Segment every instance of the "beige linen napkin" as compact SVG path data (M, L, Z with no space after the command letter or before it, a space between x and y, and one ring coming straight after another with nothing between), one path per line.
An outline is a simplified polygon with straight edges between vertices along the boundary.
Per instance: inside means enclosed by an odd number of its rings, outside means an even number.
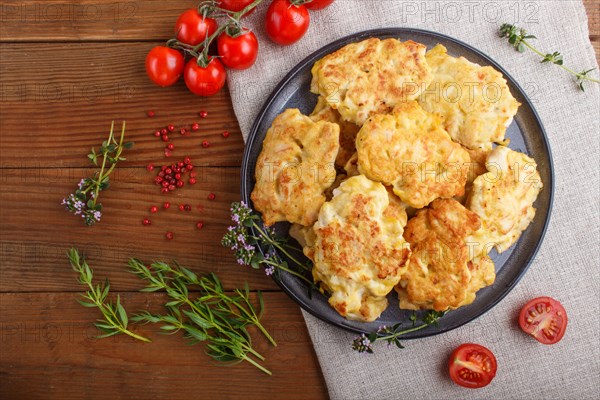
M600 398L600 239L599 228L600 86L588 83L585 94L579 91L570 76L554 65L542 64L531 51L520 55L496 34L502 22L514 23L525 27L539 38L535 43L543 50L563 52L566 64L579 71L597 66L593 49L588 38L587 17L582 1L449 1L337 0L331 7L311 15L311 26L306 36L294 46L282 47L272 44L264 34L263 21L266 4L250 17L260 41L260 54L256 65L251 70L230 73L228 78L234 109L245 137L266 98L280 80L293 66L318 48L343 36L363 30L386 27L412 27L432 30L452 36L469 44L491 56L517 80L531 98L547 130L554 158L556 181L555 201L550 225L539 253L522 281L500 304L480 318L454 331L433 337L405 342L406 350L375 346L375 355L356 354L350 347L354 335L328 325L305 313L306 322L327 383L330 396L335 399L383 399L396 398L425 399L518 398L527 399L556 398ZM519 331L516 319L520 308L529 298L547 294L560 300L568 311L569 323L565 337L558 345L544 346ZM477 342L492 349L498 360L498 375L487 388L476 390L461 389L448 379L446 363L452 349L463 342Z

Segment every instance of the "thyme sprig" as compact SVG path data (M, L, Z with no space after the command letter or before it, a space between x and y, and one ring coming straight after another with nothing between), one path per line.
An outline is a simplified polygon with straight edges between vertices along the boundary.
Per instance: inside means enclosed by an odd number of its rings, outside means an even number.
M215 360L228 365L244 361L248 362L267 374L271 375L270 371L260 364L265 358L252 347L252 341L247 328L253 326L260 330L270 343L276 347L276 343L266 330L260 321L264 307L261 292L257 292L259 310L255 308L250 300L250 291L247 283L243 290L235 289L232 295L226 293L218 277L213 273L206 276L199 276L185 267L177 265L171 266L163 262L155 262L148 267L138 259L130 259L129 265L132 272L148 283L142 291L151 292L164 289L171 300L165 304L169 311L163 315L153 314L145 311L133 317L132 321L148 323L162 323L161 330L171 333L183 331L191 343L206 342L207 354ZM192 298L191 288L199 289L198 297Z
M126 123L123 122L120 138L117 140L114 134L114 121L112 121L108 139L101 144L98 154L93 147L88 155L91 162L97 167L99 163L99 158L101 159L100 170L96 172L92 177L81 179L76 190L63 199L61 204L64 205L66 210L71 212L75 215L80 215L84 220L85 224L90 226L100 221L102 214L102 204L98 202L101 191L109 188L110 184L109 176L115 168L118 162L126 160L126 158L121 156L124 149L131 149L135 142L128 142L124 143L124 139Z
M116 303L111 302L108 298L110 289L110 285L108 279L103 283L93 285L93 271L75 248L71 248L68 253L70 263L75 271L79 274L79 282L89 288L84 294L80 294L83 300L77 300L83 307L94 307L99 309L103 315L103 319L99 319L93 324L104 333L97 338L109 337L118 334L125 334L144 342L151 342L151 340L135 333L128 329L129 320L126 312L120 300L120 296L117 296Z
M423 314L420 325L416 325L417 318L417 314L413 313L409 319L413 323L411 328L402 329L402 323L398 323L390 327L383 325L378 328L377 331L367 334L362 334L353 341L352 348L360 353L367 353L372 354L374 353L372 345L377 342L387 342L389 347L394 343L398 348L403 349L404 347L400 341L400 337L406 334L420 330L432 325L438 326L439 319L446 313L430 310Z
M259 226L260 218L244 201L232 203L230 211L232 220L235 224L229 227L222 240L222 245L231 248L234 252L239 265L248 265L255 269L263 267L267 275L271 275L277 271L284 271L299 278L312 287L314 283L303 274L311 271L312 267L309 262L303 263L291 254L290 250L300 250L288 244L286 239L277 237L271 228ZM294 264L290 266L287 261L280 258L277 253L283 254ZM257 247L268 249L264 256Z
M600 80L592 78L588 74L596 68L594 68L577 72L565 66L563 56L558 52L548 53L544 53L532 46L529 40L533 39L537 39L536 36L528 34L525 29L507 23L503 23L500 28L500 37L504 37L508 38L508 42L519 52L524 52L528 48L542 58L541 62L544 63L550 62L556 65L575 76L577 84L582 91L585 91L583 82L588 81L596 83L600 83Z

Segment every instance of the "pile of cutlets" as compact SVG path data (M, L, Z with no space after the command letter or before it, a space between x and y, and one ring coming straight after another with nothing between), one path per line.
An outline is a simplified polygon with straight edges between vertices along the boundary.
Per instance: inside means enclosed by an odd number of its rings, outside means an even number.
M319 96L315 110L308 117L296 109L288 109L276 117L267 133L255 170L256 183L250 198L267 226L283 220L292 223L290 233L302 246L307 257L313 261L313 280L329 297L330 306L347 319L374 322L388 306L387 295L395 288L401 309L444 311L472 303L478 290L494 283L495 267L488 254L493 249L501 253L516 242L535 216L534 203L543 185L534 160L526 155L509 148L504 134L520 105L511 94L503 75L489 66L479 66L462 57L453 57L439 44L430 50L416 42L373 38L350 44L316 62L312 69L311 91Z

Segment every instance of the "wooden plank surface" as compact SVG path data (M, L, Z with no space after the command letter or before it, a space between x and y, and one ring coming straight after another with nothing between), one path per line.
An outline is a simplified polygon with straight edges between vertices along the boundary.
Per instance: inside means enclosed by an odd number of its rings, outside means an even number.
M239 169L243 145L227 89L206 100L187 93L182 83L160 90L147 83L142 62L148 49L172 35L172 24L183 9L196 5L196 1L130 1L66 0L59 2L1 0L0 9L0 221L0 399L223 398L327 398L325 384L298 307L265 275L237 265L229 252L218 243L228 224L228 205L239 198ZM108 277L130 310L159 307L164 295L137 293L141 282L126 272L124 263L131 255L147 259L176 259L198 272L216 271L229 289L248 281L253 289L264 289L267 310L263 321L280 345L274 349L257 337L257 347L267 358L266 364L275 374L268 378L247 364L225 369L213 366L200 346L188 347L181 337L160 336L150 327L139 328L155 340L150 346L119 337L97 341L92 323L97 315L73 302L79 287L63 253L74 244L86 253L98 277ZM101 223L90 229L57 205L82 177L92 172L84 155L104 138L111 119L128 121L128 138L137 142L128 159L114 172L114 187L101 196L108 211ZM149 162L162 163L188 155L194 160L199 182L167 197L173 208L152 217L152 227L140 226L149 206L165 201L152 184L152 174L144 169ZM164 158L164 144L152 136L153 131L170 123L181 126L197 121L202 129L190 137L172 136L176 150L173 158ZM598 58L600 46L600 6L597 0L585 0L591 39ZM180 202L195 206L189 215L174 209ZM169 243L162 238L166 229L174 231L177 239ZM155 119L144 116L148 108L157 111ZM207 119L199 119L198 110L209 111ZM206 223L200 232L194 226L198 219ZM210 192L217 194L214 202L205 199ZM227 140L220 135L225 129L232 134ZM210 140L210 148L200 146L202 140Z
M1 43L2 53L0 64L0 96L3 116L0 122L0 157L3 166L22 168L69 167L88 165L85 155L92 146L97 146L107 135L111 120L119 121L126 120L128 124L127 138L136 142L135 154L123 166L141 166L153 161L164 159L164 142L152 135L157 130L171 124L177 127L189 127L194 121L199 123L201 129L184 138L177 130L168 136L176 148L173 157L191 156L196 165L238 166L241 161L243 142L232 108L228 91L224 89L212 98L201 98L189 92L182 81L171 87L161 89L149 82L144 69L145 56L154 43L52 43L43 45L28 43ZM207 118L199 118L199 110L209 111ZM155 110L155 118L146 117L146 110ZM202 140L209 140L210 148L201 148ZM226 139L220 135L229 130L230 136Z
M74 293L12 293L2 295L0 306L0 322L2 342L2 361L0 365L0 398L5 399L161 399L266 398L275 396L279 398L312 399L324 396L324 383L304 324L298 308L283 293L265 293L266 310L264 324L279 345L275 349L259 335L255 335L254 348L266 358L264 365L273 372L272 378L246 363L231 367L217 367L204 353L203 344L198 344L190 347L181 334L166 336L158 333L158 326L147 325L135 331L152 338L153 343L143 343L124 336L96 339L98 331L89 323L98 315L76 303ZM136 310L147 307L159 313L165 297L161 294L121 293L123 304L134 314Z
M2 0L0 8L0 38L4 41L69 41L92 40L100 41L143 40L163 41L173 35L175 22L179 14L187 8L194 8L199 1L189 0L168 1L158 0L133 0L111 1L85 0L63 0L58 2L27 0Z
M228 288L241 287L246 280L253 289L277 289L271 279L248 267L238 266L231 251L220 244L220 239L230 223L229 203L239 200L239 168L196 167L198 184L185 186L173 194L163 195L152 181L154 175L143 168L118 168L112 177L114 187L102 193L100 199L106 211L101 222L92 227L85 226L80 218L66 212L60 205L61 199L75 188L80 178L90 173L92 169L70 168L32 169L6 169L1 170L0 185L11 190L0 191L1 214L0 219L0 258L2 278L0 282L0 292L69 291L78 290L74 274L68 266L65 251L71 246L75 246L88 255L89 262L100 277L108 277L116 288L123 291L139 290L139 279L122 271L131 256L142 259L171 261L176 255L177 261L192 268L199 273L217 272ZM193 206L192 212L178 211L179 203ZM164 237L167 230L174 233L175 239L167 242ZM159 213L151 214L148 210L151 205L159 206ZM150 217L152 225L143 227L141 220ZM162 209L163 201L170 201L171 207L167 210ZM201 231L195 227L198 221L205 222ZM215 193L215 201L208 200L208 193Z

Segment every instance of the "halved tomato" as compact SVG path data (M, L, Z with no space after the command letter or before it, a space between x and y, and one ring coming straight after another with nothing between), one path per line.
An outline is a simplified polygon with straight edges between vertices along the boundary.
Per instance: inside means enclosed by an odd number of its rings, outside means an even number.
M490 350L478 344L469 343L465 343L456 348L451 355L449 362L449 370L451 379L458 385L468 388L480 388L488 385L496 375L497 363L495 356Z
M532 336L541 343L546 344L554 344L560 341L564 336L566 329L568 320L566 312L561 303L554 299L549 297L539 297L529 301L520 311L519 320L519 324L522 330Z

